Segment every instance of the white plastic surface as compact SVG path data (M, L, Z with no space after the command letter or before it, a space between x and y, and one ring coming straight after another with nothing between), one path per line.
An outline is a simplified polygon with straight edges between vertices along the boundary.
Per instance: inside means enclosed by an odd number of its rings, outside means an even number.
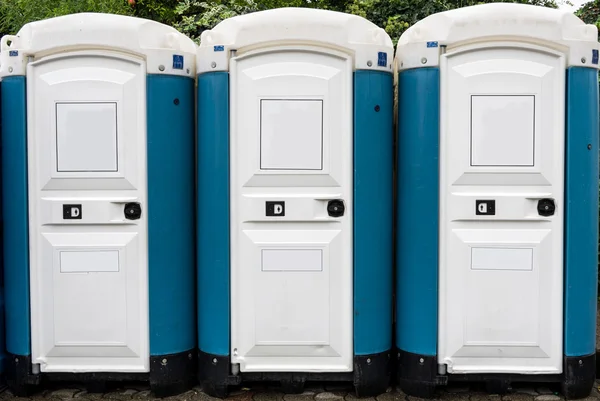
M471 270L527 270L529 271L533 269L533 248L501 248L479 247L471 247Z
M448 373L474 373L557 374L562 372L563 308L564 135L565 59L560 53L543 52L539 48L519 49L504 47L490 49L483 43L462 52L450 53L442 56L441 69L440 196L440 254L438 363L447 365ZM489 107L471 109L471 96L535 96L534 161L533 166L473 166L470 161L472 112L489 113ZM492 119L496 127L485 127L493 136L481 136L482 144L489 138L494 144L498 155L521 152L517 139L507 132L506 142L496 141L495 134L510 130L524 133L531 129L531 122L526 118L505 117L504 121ZM541 217L537 211L538 199L550 198L555 200L556 212L552 217ZM477 200L495 200L495 215L476 215ZM528 141L520 146L530 146Z
M332 56L315 53L308 49L240 55L232 60L230 113L231 129L230 145L231 175L231 347L232 363L239 363L241 372L343 372L353 370L352 219L352 60L340 52ZM322 170L307 169L313 165L305 165L303 170L261 170L260 158L261 140L260 130L261 102L284 98L296 102L307 100L310 105L322 107L323 157ZM294 118L287 122L279 120L277 130L290 130L296 135L313 130L313 121ZM328 217L327 205L331 199L344 199L346 210L343 218ZM312 160L313 147L298 146L293 160ZM284 207L275 209L276 216L267 216L267 202L284 202ZM276 135L268 140L280 143Z
M509 41L536 44L558 50L566 54L567 66L582 66L598 68L598 60L593 64L593 50L599 50L596 25L587 25L567 9L553 9L545 7L514 3L490 3L451 10L431 15L418 22L405 31L399 39L396 54L396 68L403 69L438 66L443 47L449 52L458 47L478 42L488 42Z
M261 152L260 159L261 169L268 170L322 170L323 114L323 101L319 99L315 100L307 99L262 99L261 104Z
M29 23L23 26L16 35L5 35L0 42L0 76L24 75L29 56L36 60L48 55L66 51L113 50L140 56L145 59L148 73L176 75L193 77L195 69L195 55L197 47L192 40L172 27L149 20L119 15L96 13L78 13ZM183 57L183 64L175 63L174 55Z
M125 220L124 207L127 202L138 202L146 210L146 66L140 58L109 52L96 51L92 53L78 52L50 56L28 65L27 82L30 271L32 354L33 363L39 363L42 372L149 372L147 247L147 214L142 211L142 219ZM77 166L85 165L84 157L77 158L77 150L91 158L88 134L110 137L113 133L111 124L116 124L116 154L118 168L114 171L66 171L59 169L57 152L68 150L66 161ZM64 219L64 207L69 210L74 219ZM104 119L113 119L116 114L116 121L106 125ZM68 103L67 110L57 113L59 109ZM115 106L117 114L108 111ZM56 117L68 119L59 123ZM57 134L66 128L66 135Z
M77 273L100 272L119 272L119 251L110 251L92 250L80 251L70 251L60 252L59 256L60 270L61 273Z
M279 272L292 271L298 272L307 271L323 271L323 249L266 249L261 252L262 260L261 271L268 271Z
M472 95L471 100L471 165L476 166L533 166L534 161L535 95L518 96L506 95Z
M98 103L59 103L55 105L56 109L57 163L59 172L78 171L117 171L117 102L100 102Z
M250 50L283 46L303 45L320 46L322 50L333 49L346 53L353 58L354 69L368 69L392 72L393 50L392 41L385 31L364 18L354 15L325 10L289 7L257 12L235 17L225 20L212 29L203 32L197 58L198 73L229 70L230 51L236 51L238 55ZM385 61L381 66L378 62L380 52L385 54Z

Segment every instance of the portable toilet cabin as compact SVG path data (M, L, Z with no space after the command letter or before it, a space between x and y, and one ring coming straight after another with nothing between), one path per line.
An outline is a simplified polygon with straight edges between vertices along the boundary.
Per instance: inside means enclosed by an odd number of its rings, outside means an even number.
M512 382L553 381L562 383L564 394L571 399L586 396L593 386L595 374L595 332L597 292L598 202L598 46L596 26L586 25L569 11L518 4L485 4L431 15L407 30L398 41L395 65L399 71L398 126L397 283L396 341L400 387L409 395L431 396L435 386L452 380L485 381L492 392L505 392Z
M178 392L190 385L195 375L194 196L194 99L195 43L172 28L152 21L115 15L81 13L26 24L16 36L3 36L0 49L3 108L2 154L3 176L4 252L9 387L17 394L28 393L44 376L48 379L82 380L94 384L110 380L148 380L157 395Z
M361 17L323 10L288 8L254 13L229 19L202 34L197 60L198 76L198 168L198 294L199 378L208 394L226 396L228 385L247 380L280 381L284 392L300 392L306 380L354 381L358 395L383 393L388 386L392 322L392 231L393 109L392 42L384 31Z

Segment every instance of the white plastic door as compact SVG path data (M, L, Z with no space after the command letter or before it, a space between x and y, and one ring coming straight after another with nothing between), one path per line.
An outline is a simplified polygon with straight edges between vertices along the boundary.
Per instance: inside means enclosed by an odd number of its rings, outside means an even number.
M562 368L563 276L563 222L565 61L562 56L543 49L506 45L465 49L443 55L441 67L440 203L439 364L446 364L448 373L560 373ZM552 199L556 209L553 216L542 216L538 211L538 202L543 199Z
M248 54L231 59L231 135L230 142L231 178L231 332L232 363L239 363L242 372L352 371L352 64L348 58L309 50L274 49L269 52ZM342 217L330 217L326 209L330 200L342 200L346 209Z
M28 152L32 358L44 372L147 372L149 368L147 250L145 67L144 60L105 53L74 53L45 58L29 64L27 72L28 88ZM140 220L125 219L124 208L127 203L140 203L142 211Z

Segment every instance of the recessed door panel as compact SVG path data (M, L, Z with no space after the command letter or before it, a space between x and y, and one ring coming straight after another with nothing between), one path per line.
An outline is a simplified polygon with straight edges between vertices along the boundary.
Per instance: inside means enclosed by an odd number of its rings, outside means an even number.
M231 269L232 363L239 363L242 372L259 371L352 371L352 361L352 76L351 61L345 58L308 51L278 50L239 56L231 61L231 136L230 140L231 180Z
M149 366L146 189L146 163L145 66L142 60L105 53L74 53L42 59L28 65L28 150L32 347L33 363L40 364L41 372L148 372ZM126 215L125 208L135 204L143 210L139 219Z
M439 363L447 365L448 373L560 373L562 369L563 230L564 132L564 60L562 56L541 50L506 46L450 52L442 57L441 72L442 115L440 143L440 234Z

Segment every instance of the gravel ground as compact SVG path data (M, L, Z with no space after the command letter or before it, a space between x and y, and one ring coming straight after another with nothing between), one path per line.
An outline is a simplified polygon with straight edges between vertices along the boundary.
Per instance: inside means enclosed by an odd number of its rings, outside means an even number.
M312 385L308 383L304 393L296 395L284 395L275 388L270 388L259 385L254 387L244 388L232 392L228 400L235 401L357 401L350 387L337 385L330 387L326 385ZM62 401L66 400L79 401L94 401L107 400L114 401L155 400L146 386L142 384L130 384L103 394L87 393L82 387L50 388L30 398L15 398L7 389L0 393L0 400ZM559 401L565 399L556 392L557 388L547 387L522 386L514 388L512 393L502 396L485 394L480 388L461 385L452 385L439 390L436 400L477 401ZM170 401L215 401L219 400L204 394L199 388L195 388L183 394L164 399ZM407 396L403 393L390 388L388 392L375 398L365 398L364 401L419 401L419 398ZM591 394L585 401L600 401L600 393L598 389L599 381Z

